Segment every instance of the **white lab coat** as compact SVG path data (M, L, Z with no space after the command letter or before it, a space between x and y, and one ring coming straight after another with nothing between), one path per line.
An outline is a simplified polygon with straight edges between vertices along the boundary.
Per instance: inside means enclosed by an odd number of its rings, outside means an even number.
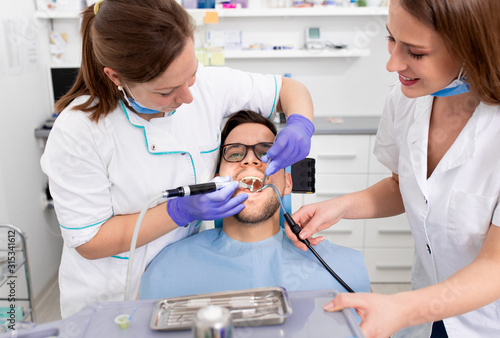
M500 225L500 214L498 206L500 191L500 107L480 104L456 140L438 164L431 176L427 180L427 152L429 123L433 99L432 95L410 100L405 97L398 85L389 94L380 124L374 152L380 161L399 176L399 184L410 226L415 242L415 256L412 274L412 289L418 289L441 282L474 260L482 246L490 224ZM444 323L449 337L492 337L500 335L500 300L484 307L460 316L445 319ZM396 337L430 337L431 323L402 330ZM451 290L428 306L438 308L458 296ZM456 290L460 290L460 285L456 285Z
M500 225L500 214L498 206L500 193L500 107L480 104L454 143L440 161L431 176L427 180L427 153L429 124L433 97L427 96L415 99L406 99L398 85L389 94L378 131L375 152L378 160L399 176L399 183L408 219L415 242L415 256L412 274L412 289L418 289L441 282L474 260L482 246L490 224ZM491 337L500 335L500 300L487 306L460 316L445 319L444 323L449 337ZM430 337L431 323L402 330L396 337ZM429 306L438 308L458 296L451 290ZM457 291L461 285L456 285Z
M275 110L281 87L281 76L252 74L226 68L203 67L200 63L197 73L197 80L190 89L195 100L191 103L182 105L173 115L146 121L119 104L118 108L97 123L90 121L86 113L67 109L59 115L50 134L41 163L43 171L48 175L51 193L54 199L56 212L64 240L63 254L59 272L62 318L66 317L95 302L123 300L125 280L128 261L128 252L102 259L88 260L79 255L75 248L91 239L107 219L115 215L138 213L149 200L164 190L188 184L207 182L213 178L219 153L221 120L239 109L252 109L270 118ZM139 281L145 265L166 245L198 232L200 222L196 221L185 228L179 228L136 250L134 261L131 295L136 296L139 288ZM80 97L72 105L84 102L88 97ZM154 206L165 201L160 199Z

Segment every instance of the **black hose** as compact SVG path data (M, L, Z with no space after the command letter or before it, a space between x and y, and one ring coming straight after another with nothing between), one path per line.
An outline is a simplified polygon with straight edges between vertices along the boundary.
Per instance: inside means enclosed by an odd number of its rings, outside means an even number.
M286 221L290 227L292 231L302 243L304 243L308 248L316 257L320 262L335 279L350 293L354 293L354 290L348 286L342 278L335 273L321 257L315 250L307 239L300 239L299 234L302 229L293 219L289 214L290 213L285 213L284 216Z

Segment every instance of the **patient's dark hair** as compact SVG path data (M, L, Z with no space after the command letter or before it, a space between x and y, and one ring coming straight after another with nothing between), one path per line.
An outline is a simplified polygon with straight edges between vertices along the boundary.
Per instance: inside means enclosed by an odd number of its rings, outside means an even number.
M223 146L227 137L232 130L238 126L242 124L248 123L252 123L261 124L267 127L272 131L274 135L277 135L277 130L274 124L270 120L255 112L250 110L241 110L232 114L227 121L224 128L221 133L221 147ZM219 155L219 165L221 160L221 155Z

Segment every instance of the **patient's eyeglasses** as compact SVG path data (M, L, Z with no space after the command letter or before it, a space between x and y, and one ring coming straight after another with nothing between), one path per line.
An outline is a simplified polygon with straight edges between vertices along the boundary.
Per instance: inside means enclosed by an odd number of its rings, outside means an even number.
M224 159L228 162L240 162L246 157L248 149L252 149L256 157L260 160L262 156L266 155L268 150L274 144L271 142L262 142L252 145L247 145L236 143L227 144L222 147L222 154Z

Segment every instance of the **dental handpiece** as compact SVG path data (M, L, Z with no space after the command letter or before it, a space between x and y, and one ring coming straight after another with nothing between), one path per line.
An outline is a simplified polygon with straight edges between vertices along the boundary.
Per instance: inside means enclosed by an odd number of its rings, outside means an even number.
M339 276L335 273L321 257L312 246L308 240L300 238L299 235L302 229L293 219L290 215L285 209L281 200L281 196L278 190L273 184L268 184L263 186L260 190L270 187L274 189L278 197L279 202L283 211L285 220L290 227L292 231L302 243L304 243L307 247L316 257L320 262L333 277L350 293L354 293L354 290Z
M212 182L190 185L181 186L177 188L166 190L162 192L164 198L179 197L189 196L194 195L203 194L213 192L219 190L228 185L234 182L238 183L239 187L247 188L247 185L241 182L235 181L231 181L227 182Z

